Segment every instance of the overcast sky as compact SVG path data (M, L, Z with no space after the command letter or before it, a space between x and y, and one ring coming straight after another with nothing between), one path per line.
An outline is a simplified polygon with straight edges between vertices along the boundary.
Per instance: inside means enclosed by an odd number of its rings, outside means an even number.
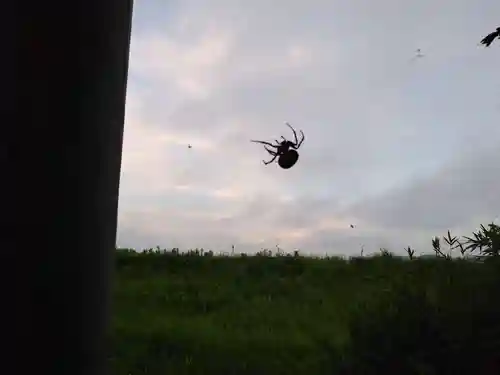
M252 0L147 0L135 2L128 87L119 211L118 245L122 247L202 248L222 251L252 252L278 245L285 250L314 254L359 254L362 245L366 254L385 246L397 253L410 244L418 253L431 251L431 236L445 234L448 229L467 236L481 224L495 220L500 214L500 39L489 48L478 47L479 40L500 25L500 2L496 0L348 0L278 0L274 1ZM250 143L250 139L270 140L293 136L283 122L287 121L305 133L306 139L300 150L300 159L292 169L282 170L277 164L263 165L262 159L269 156L259 144ZM413 58L418 47L425 57Z

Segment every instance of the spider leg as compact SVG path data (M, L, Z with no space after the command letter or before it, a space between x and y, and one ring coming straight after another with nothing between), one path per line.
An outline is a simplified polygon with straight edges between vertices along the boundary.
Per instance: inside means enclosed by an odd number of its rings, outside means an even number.
M293 132L295 140L295 144L299 143L298 142L298 140L296 132L294 128L287 122L286 123L286 124Z
M277 152L273 151L274 150L269 150L268 148L264 146L264 149L270 154L274 156L277 156L278 155Z
M301 145L305 138L304 134L301 130L300 132L301 134L301 138L300 142L297 143L297 142L292 146L294 149L298 149Z
M276 148L279 146L275 145L274 145L269 142L255 140L251 140L251 142L258 143L270 146Z
M302 130L300 130L301 135L301 139L299 143L297 144L296 148L298 149L301 145L303 142L305 138L304 134Z
M263 160L263 162L266 166L267 165L271 163L275 161L274 160L278 157L278 154L276 154L276 156L275 154L271 160L266 162L266 161Z

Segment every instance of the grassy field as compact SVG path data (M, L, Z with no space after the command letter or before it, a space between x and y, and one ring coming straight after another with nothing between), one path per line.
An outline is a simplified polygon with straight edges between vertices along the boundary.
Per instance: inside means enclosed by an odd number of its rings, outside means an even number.
M161 374L274 375L317 374L500 374L500 264L494 256L483 262L446 258L414 259L394 257L389 254L346 260L335 258L312 259L295 255L228 257L160 251L139 253L119 250L117 254L117 269L115 278L111 365L116 375Z

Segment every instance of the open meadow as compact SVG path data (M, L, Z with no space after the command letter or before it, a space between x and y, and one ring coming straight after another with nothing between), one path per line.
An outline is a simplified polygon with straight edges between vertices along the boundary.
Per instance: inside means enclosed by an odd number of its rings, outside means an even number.
M117 250L112 329L112 354L110 359L114 374L239 374L287 374L496 374L500 373L500 263L497 256L486 257L484 261L437 256L432 258L396 257L385 251L376 256L345 259L304 257L297 253L273 255L265 252L254 256L219 256L200 250L182 253L157 249L139 253L128 250Z

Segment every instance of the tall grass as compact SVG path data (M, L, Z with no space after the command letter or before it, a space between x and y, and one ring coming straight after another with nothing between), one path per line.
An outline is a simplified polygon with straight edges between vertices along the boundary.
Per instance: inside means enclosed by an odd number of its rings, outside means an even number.
M299 253L274 255L268 251L252 256L219 256L199 249L186 253L153 249L140 253L124 250L117 251L110 363L114 374L253 374L309 374L500 374L500 264L497 260L497 227L489 225L467 239L454 241L448 232L449 247L446 251L432 243L437 256L433 259L416 257L409 247L408 258L396 257L386 250L377 256L346 259L302 257ZM475 253L492 261L479 262L467 256ZM462 258L449 256L455 250Z

